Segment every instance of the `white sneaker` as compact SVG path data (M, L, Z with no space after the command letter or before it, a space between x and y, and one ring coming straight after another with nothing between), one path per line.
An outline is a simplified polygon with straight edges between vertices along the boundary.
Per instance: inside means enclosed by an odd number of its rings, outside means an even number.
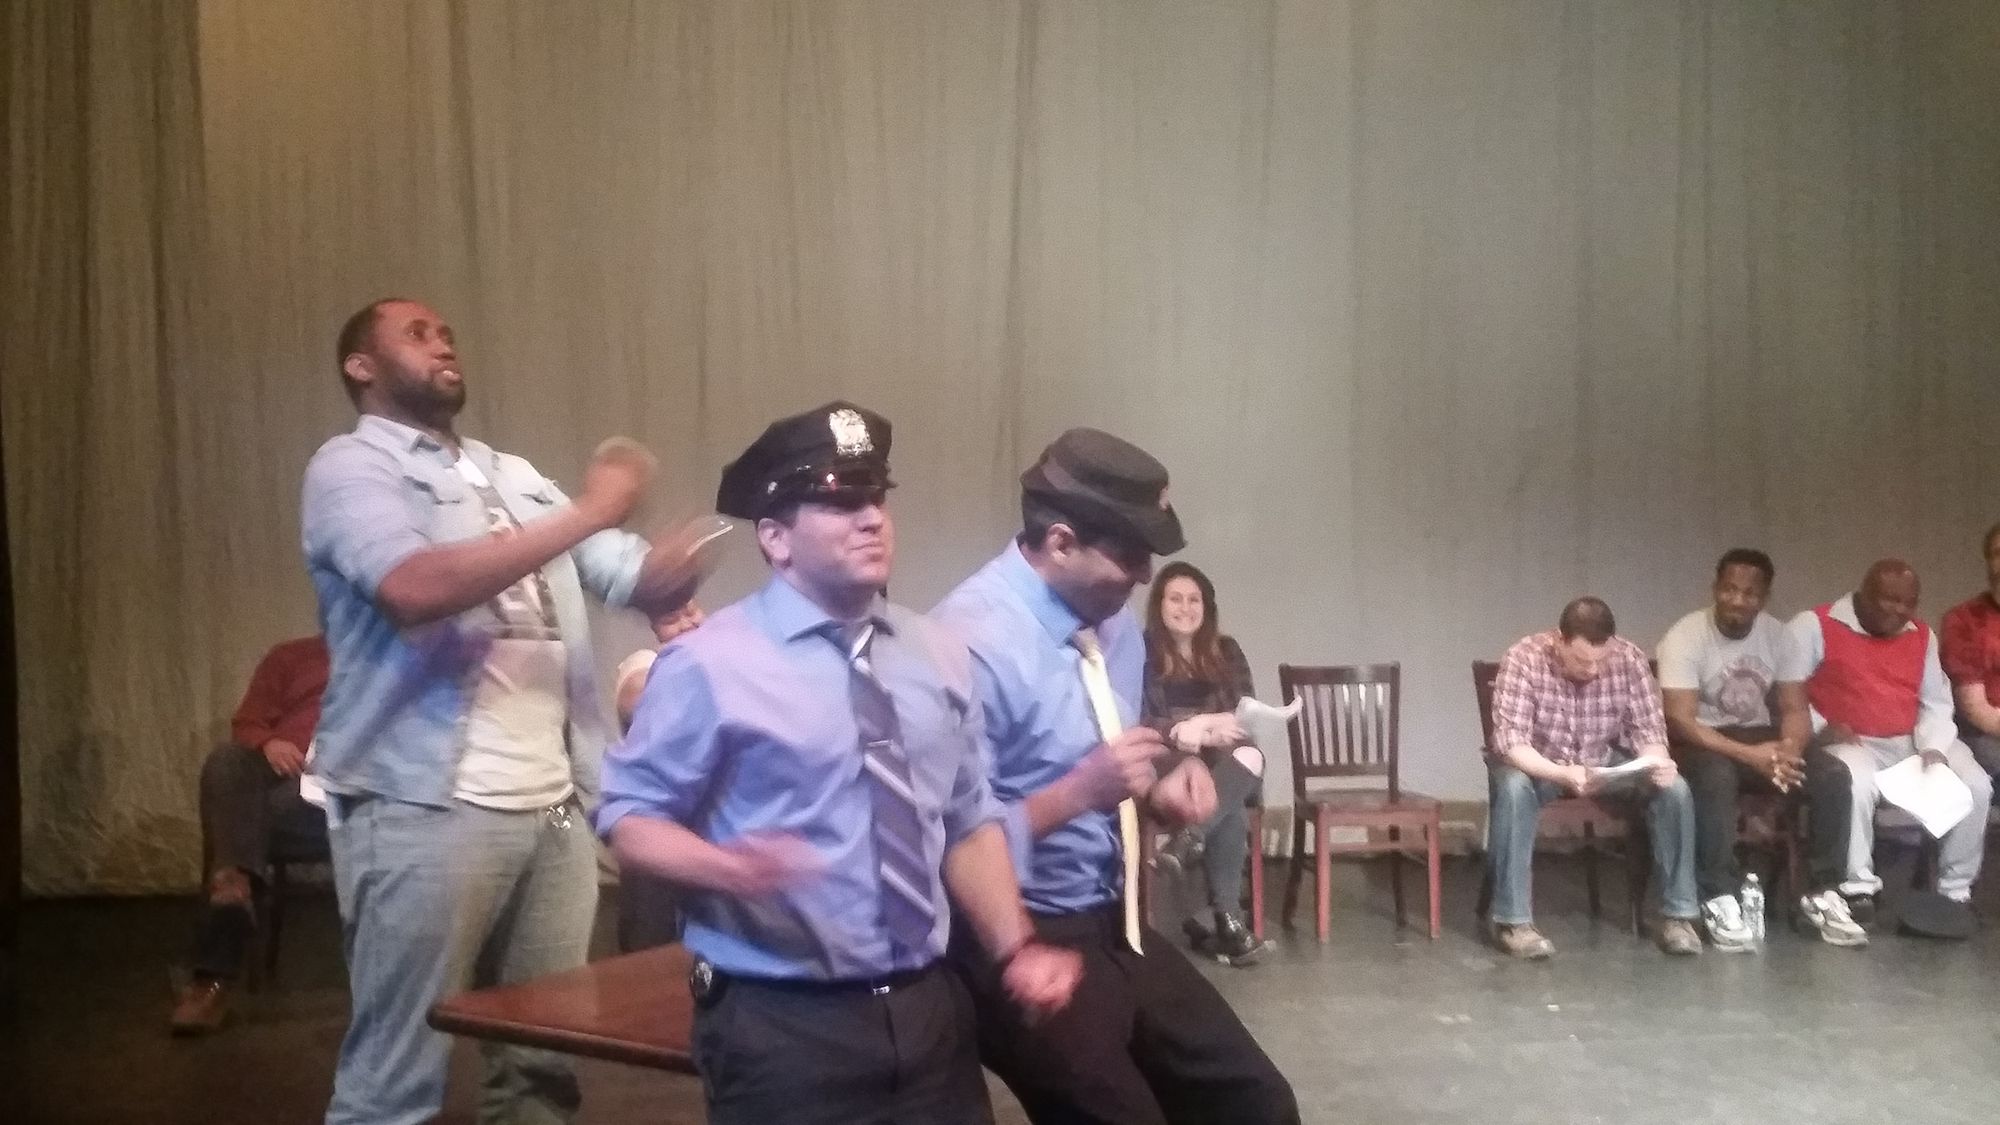
M1743 916L1739 900L1733 895L1724 894L1703 902L1701 909L1701 916L1710 940L1717 950L1727 952L1754 952L1756 947L1755 937Z
M1868 934L1852 917L1845 899L1837 890L1827 889L1815 895L1804 896L1800 901L1800 911L1805 920L1817 930L1822 940L1832 945L1848 947L1862 947L1869 943Z

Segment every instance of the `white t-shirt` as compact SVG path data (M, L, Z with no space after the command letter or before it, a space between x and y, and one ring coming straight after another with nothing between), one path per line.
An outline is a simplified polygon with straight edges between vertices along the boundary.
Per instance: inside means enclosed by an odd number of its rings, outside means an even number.
M494 598L486 608L493 618L493 639L474 686L464 730L465 743L456 776L454 797L483 807L506 810L542 808L564 800L575 788L566 746L566 653L545 579L537 569ZM482 471L462 454L455 466L485 505L490 525L497 534L519 527Z
M1798 675L1790 637L1783 624L1769 614L1759 613L1746 637L1738 639L1727 638L1714 624L1712 607L1688 614L1671 627L1656 649L1659 683L1664 690L1695 690L1698 694L1697 720L1710 727L1767 726L1773 723L1768 701L1771 688L1785 676Z

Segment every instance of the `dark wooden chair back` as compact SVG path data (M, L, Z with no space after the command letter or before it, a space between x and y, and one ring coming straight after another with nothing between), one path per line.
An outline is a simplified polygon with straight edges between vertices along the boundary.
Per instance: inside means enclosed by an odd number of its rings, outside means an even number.
M1492 705L1499 664L1493 661L1477 660L1472 662L1471 666L1482 734L1482 747L1490 750L1493 738Z
M1296 793L1301 797L1308 795L1308 783L1317 779L1383 779L1391 800L1400 800L1400 664L1392 663L1368 665L1328 666L1279 665L1279 679L1283 702L1302 699L1301 712L1288 726Z

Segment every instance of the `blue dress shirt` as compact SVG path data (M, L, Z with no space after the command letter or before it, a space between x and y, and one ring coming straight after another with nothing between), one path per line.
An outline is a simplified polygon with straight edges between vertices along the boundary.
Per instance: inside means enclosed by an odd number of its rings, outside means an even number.
M501 623L486 606L403 630L388 618L375 600L382 579L418 550L491 534L488 517L472 488L454 467L454 455L421 430L369 413L349 432L326 441L307 465L302 498L303 550L331 660L311 772L328 791L443 806L451 803L466 717L480 668ZM583 592L586 588L612 607L626 603L649 548L644 538L611 529L591 536L542 568L566 650L567 742L574 782L586 803L595 791L598 764L611 727L597 689ZM462 437L462 452L481 469L516 520L527 524L569 503L558 487L525 460Z
M1033 569L1013 543L939 602L930 616L969 647L992 754L993 793L1007 808L1007 829L1028 908L1043 914L1077 913L1117 901L1123 876L1116 810L1090 811L1061 826L1038 841L1030 838L1024 801L1063 776L1103 740L1079 671L1081 656L1070 640L1085 624ZM1143 632L1128 607L1096 627L1123 725L1136 726L1144 672Z
M924 830L924 852L937 919L928 950L898 954L882 922L880 887L872 836L873 806L851 700L848 655L831 633L838 623L782 578L774 576L760 591L723 609L663 649L640 696L629 733L605 758L603 803L594 816L598 832L606 837L621 819L634 814L669 820L718 845L758 831L796 834L818 851L824 871L755 901L695 888L687 891L685 945L726 973L777 979L856 980L923 967L944 954L950 916L941 875L945 850L1001 814L982 768L985 757L969 662L963 648L915 612L877 600L869 661L895 706Z

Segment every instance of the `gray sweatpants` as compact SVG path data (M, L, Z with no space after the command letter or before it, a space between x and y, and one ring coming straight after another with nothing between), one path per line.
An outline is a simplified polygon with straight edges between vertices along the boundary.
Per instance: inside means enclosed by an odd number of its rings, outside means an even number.
M1827 745L1825 749L1847 765L1852 781L1853 802L1847 874L1839 889L1847 895L1874 894L1883 886L1873 867L1874 815L1879 799L1875 773L1917 753L1912 736L1886 737L1857 736L1854 742ZM1954 740L1946 750L1947 764L1969 787L1974 799L1972 812L1942 836L1937 891L1959 901L1968 900L1981 866L1986 828L1992 793L1992 781L1963 743Z

